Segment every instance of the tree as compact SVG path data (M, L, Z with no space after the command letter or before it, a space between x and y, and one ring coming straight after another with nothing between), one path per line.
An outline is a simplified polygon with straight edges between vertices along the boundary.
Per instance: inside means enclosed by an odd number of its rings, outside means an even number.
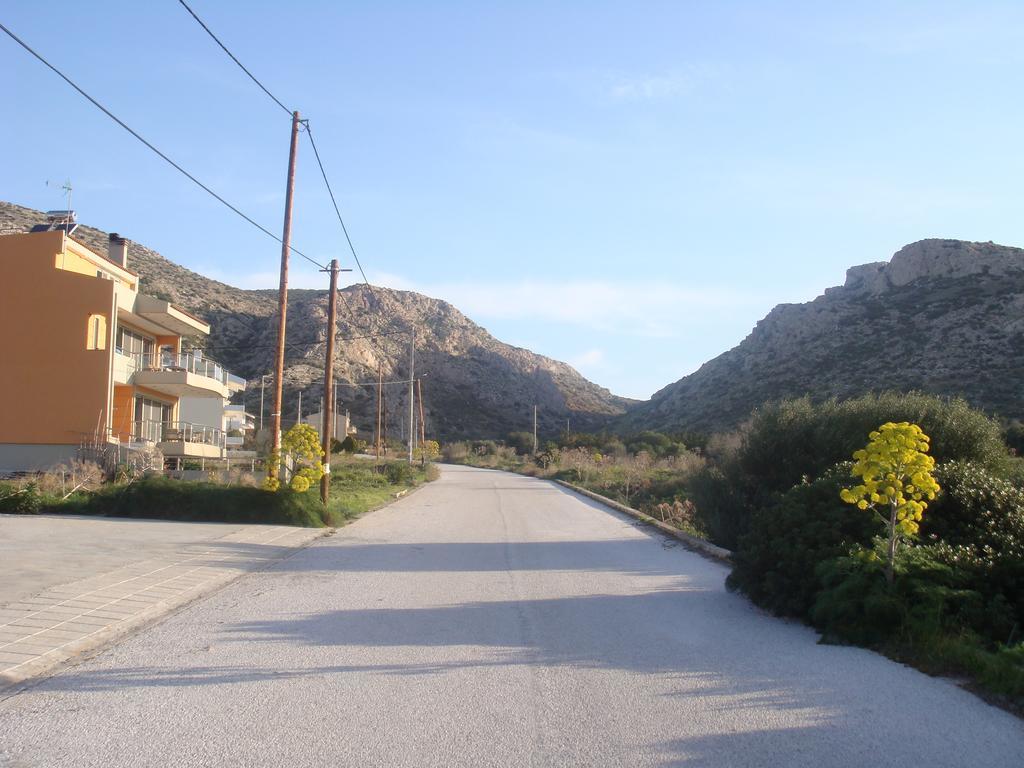
M421 461L423 463L437 459L440 455L440 444L434 440L425 440L417 444L417 451Z
M624 482L624 493L627 505L629 504L632 496L644 482L647 478L647 474L651 466L651 455L646 451L642 451L633 456L627 456L622 463L622 467Z
M887 559L885 572L888 583L892 583L894 578L894 562L898 545L903 539L915 536L929 500L934 499L940 488L933 475L936 460L927 454L930 439L918 425L905 422L894 423L889 422L869 434L869 442L866 448L853 452L854 464L852 474L863 481L860 485L842 489L840 493L842 500L864 510L873 509L886 525L888 537ZM877 510L888 508L888 518Z

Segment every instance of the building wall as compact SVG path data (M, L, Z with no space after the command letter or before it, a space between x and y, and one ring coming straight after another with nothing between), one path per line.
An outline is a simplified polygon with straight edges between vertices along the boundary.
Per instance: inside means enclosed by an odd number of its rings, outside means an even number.
M64 250L64 232L53 232L0 236L0 345L4 374L0 379L0 443L48 445L77 445L84 435L90 435L109 424L110 379L115 325L114 283L107 279L55 268L58 257ZM91 315L105 317L106 335L102 349L87 349L88 324Z
M182 397L179 404L179 419L183 422L212 427L219 429L223 429L224 409L225 402L222 398L212 397Z
M117 439L123 441L128 441L132 431L132 424L134 416L134 387L129 385L115 385L113 399L112 430Z

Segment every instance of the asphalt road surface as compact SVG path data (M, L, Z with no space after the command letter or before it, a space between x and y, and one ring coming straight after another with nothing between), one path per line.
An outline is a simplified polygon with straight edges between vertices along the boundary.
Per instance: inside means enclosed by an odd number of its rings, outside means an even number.
M311 546L264 572L251 575L98 655L0 703L0 766L896 766L1020 766L1024 764L1024 723L944 680L934 679L864 650L818 645L812 630L765 615L723 587L726 569L616 514L546 482L481 470L446 467L441 480Z

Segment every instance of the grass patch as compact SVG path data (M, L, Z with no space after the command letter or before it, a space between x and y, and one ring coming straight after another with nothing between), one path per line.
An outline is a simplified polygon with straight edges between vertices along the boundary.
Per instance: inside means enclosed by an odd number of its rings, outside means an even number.
M431 465L410 467L401 461L384 462L379 468L369 461L347 457L333 457L330 494L326 508L321 504L318 485L303 493L297 493L286 488L274 493L250 486L176 480L162 477L150 477L128 484L108 484L89 494L76 494L64 501L51 497L36 496L40 502L25 511L183 521L289 525L305 527L339 526L392 500L397 493L436 478L437 469ZM25 493L17 497L20 505Z

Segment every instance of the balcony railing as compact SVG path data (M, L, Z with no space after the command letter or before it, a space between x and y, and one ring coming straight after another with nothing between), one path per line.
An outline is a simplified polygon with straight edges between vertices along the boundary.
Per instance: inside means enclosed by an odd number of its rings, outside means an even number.
M223 385L242 383L243 387L245 380L230 373L220 364L203 356L192 353L178 354L168 351L145 354L127 354L118 348L117 353L131 360L131 373L144 370L163 370L184 371L216 380Z
M136 421L133 425L132 442L148 442L152 443L173 442L203 444L223 448L225 444L225 434L223 430L208 426L186 422Z

